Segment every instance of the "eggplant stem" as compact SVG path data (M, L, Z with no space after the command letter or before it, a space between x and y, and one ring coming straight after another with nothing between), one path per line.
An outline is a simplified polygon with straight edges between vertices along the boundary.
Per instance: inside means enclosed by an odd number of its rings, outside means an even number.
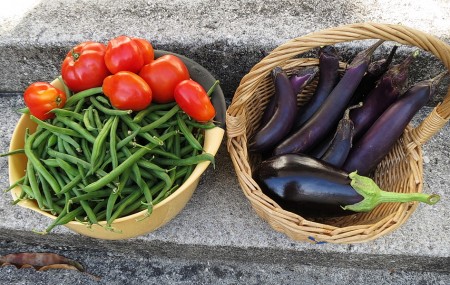
M342 207L345 210L350 210L356 212L366 212L371 210L381 203L392 202L422 202L430 205L434 205L440 200L440 196L436 194L412 193L400 193L383 191L371 178L359 175L358 175L356 171L349 174L351 180L350 184L355 190L359 194L365 199L355 204Z

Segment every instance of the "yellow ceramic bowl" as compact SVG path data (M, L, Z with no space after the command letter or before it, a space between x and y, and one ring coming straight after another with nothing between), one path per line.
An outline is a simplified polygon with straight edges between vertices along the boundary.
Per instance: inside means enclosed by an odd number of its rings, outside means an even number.
M104 228L106 222L102 221L97 225L93 225L89 227L79 222L75 221L70 222L64 226L78 233L87 236L95 238L112 240L125 239L134 237L148 233L162 226L174 218L185 206L190 199L199 182L202 174L210 164L209 160L198 164L188 179L172 194L154 207L153 211L150 217L144 218L146 214L146 210L127 216L117 219L112 223L112 227L118 231L111 231ZM36 128L36 124L30 120L28 115L23 115L20 119L13 133L10 147L10 151L23 148L25 131L28 128L30 132L34 132ZM225 132L222 127L216 127L205 131L204 151L213 155L216 154L220 146ZM24 154L9 156L9 177L10 183L13 183L22 177L26 169L27 159ZM47 212L41 210L34 200L23 200L17 204L53 219L57 218ZM212 96L216 96L215 105L218 115L224 114L225 106L222 92L219 87L218 92ZM197 70L202 69L199 75L190 74L192 78L196 80L195 76L202 76L198 81L209 82L210 87L214 81L211 75L205 70L199 66L195 66ZM11 190L13 199L17 199L21 192L20 186ZM56 80L51 83L57 87L60 82ZM190 60L188 68L196 63ZM216 118L216 120L223 122L223 118Z

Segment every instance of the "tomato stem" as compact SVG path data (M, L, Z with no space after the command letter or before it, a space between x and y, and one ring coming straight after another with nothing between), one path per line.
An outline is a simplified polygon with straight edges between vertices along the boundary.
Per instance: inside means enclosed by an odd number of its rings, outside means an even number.
M75 62L76 61L79 59L80 55L78 52L77 54L73 48L71 51L72 56Z

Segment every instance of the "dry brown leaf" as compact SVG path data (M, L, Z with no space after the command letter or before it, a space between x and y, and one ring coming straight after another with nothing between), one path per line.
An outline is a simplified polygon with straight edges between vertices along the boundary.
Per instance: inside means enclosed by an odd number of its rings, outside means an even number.
M0 265L7 265L11 264L16 266L17 268L32 267L38 270L43 267L46 267L56 265L66 265L79 271L84 272L84 267L80 263L76 261L57 254L51 253L28 253L16 253L0 256Z

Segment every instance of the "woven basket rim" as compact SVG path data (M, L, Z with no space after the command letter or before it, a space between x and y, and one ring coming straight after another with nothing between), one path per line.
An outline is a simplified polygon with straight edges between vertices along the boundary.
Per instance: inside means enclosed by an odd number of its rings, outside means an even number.
M433 36L412 28L396 24L384 24L367 22L339 26L311 33L288 41L277 47L258 63L242 78L229 107L226 114L227 130L227 146L239 180L245 195L258 215L268 222L276 230L284 233L294 240L318 242L322 241L334 243L355 243L369 241L384 235L396 229L407 220L417 207L417 203L401 205L402 209L389 216L390 220L376 228L372 225L337 227L328 227L322 224L309 221L293 213L283 213L281 219L279 210L284 211L274 202L262 193L258 186L251 176L251 168L248 158L245 124L247 116L246 111L246 101L251 100L259 85L274 67L284 64L296 56L321 46L360 40L380 39L388 41L392 41L405 45L418 47L433 54L445 65L446 69L450 70L450 46ZM423 185L422 181L423 167L421 145L427 141L446 124L450 116L450 86L444 98L423 121L420 125L415 128L410 127L405 136L405 147L411 155L411 166L413 170L411 174L410 180L415 182L416 191L421 193Z

